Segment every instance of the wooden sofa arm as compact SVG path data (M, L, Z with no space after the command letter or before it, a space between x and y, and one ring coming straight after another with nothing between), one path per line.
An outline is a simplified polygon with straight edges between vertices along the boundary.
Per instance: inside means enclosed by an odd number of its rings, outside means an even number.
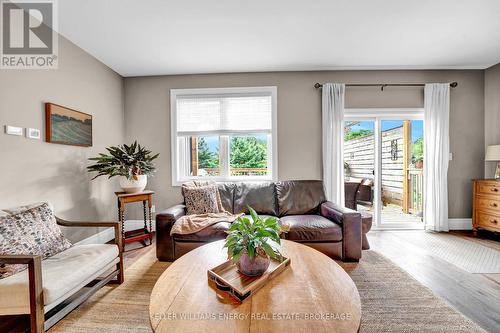
M41 256L39 255L0 255L0 264L29 264L38 258L40 258L40 262L41 260Z
M30 326L31 332L38 333L44 332L44 304L43 295L42 274L41 267L42 257L39 255L0 255L0 264L26 264L28 265L30 312Z
M64 226L71 227L113 227L120 226L120 222L116 221L69 221L56 217L57 224Z
M122 239L124 236L121 223L117 221L95 221L97 222L89 221L69 221L59 218L55 216L57 224L62 226L69 227L113 227L115 235L114 242L118 247L119 251L119 256L120 260L119 265L119 273L117 277L117 281L119 284L123 283L124 279L123 247Z
M69 227L113 227L115 232L115 244L117 244L121 253L122 247L122 236L121 223L117 221L69 221L56 217L57 224L62 226Z

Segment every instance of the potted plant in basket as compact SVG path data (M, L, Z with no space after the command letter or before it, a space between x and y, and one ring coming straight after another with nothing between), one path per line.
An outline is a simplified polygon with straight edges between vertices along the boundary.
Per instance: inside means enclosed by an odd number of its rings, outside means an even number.
M153 174L156 170L153 162L160 154L153 155L152 152L141 146L136 141L130 145L125 145L113 146L106 148L109 154L100 153L98 157L89 158L90 161L94 161L96 163L87 167L89 172L97 172L96 176L91 179L94 179L100 176L108 176L108 179L116 176L120 176L120 185L123 190L128 193L133 193L143 191L147 184L147 176Z
M258 216L254 209L248 207L253 223L248 217L240 217L234 222L230 226L224 247L227 247L229 257L236 265L241 273L250 276L261 276L269 267L271 257L280 261L284 258L279 251L273 247L271 241L280 246L280 232L286 231L286 227L279 224L277 218L271 217L263 219Z

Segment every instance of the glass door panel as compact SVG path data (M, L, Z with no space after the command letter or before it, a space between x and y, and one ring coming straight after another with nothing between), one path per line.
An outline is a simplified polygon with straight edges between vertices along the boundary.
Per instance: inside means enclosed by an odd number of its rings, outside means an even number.
M344 126L344 167L345 179L344 186L346 207L360 211L367 211L375 216L375 173L376 149L375 145L376 141L375 120L354 120L352 121L345 121Z
M423 120L380 120L380 171L381 199L380 224L390 225L395 224L403 224L422 223L423 201Z

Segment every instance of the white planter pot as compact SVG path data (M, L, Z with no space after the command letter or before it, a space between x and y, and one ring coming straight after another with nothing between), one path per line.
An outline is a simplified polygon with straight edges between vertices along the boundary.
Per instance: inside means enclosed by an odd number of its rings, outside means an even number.
M131 179L127 179L127 177L123 176L120 177L120 185L123 191L127 193L133 193L140 192L144 190L147 184L147 175L137 175L137 180Z

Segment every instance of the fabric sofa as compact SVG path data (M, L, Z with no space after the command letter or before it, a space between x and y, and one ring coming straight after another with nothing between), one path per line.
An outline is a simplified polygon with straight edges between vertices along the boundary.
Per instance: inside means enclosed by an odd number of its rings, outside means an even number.
M255 209L259 215L279 217L281 224L289 225L290 230L282 236L286 239L298 242L316 249L333 258L337 258L346 261L358 261L362 256L363 232L368 232L371 226L371 216L365 215L363 219L359 212L326 201L324 189L322 181L314 180L299 180L295 181L263 182L218 183L218 186L223 207L228 211L235 214L241 213L248 214L247 205ZM213 241L224 239L229 227L228 223L221 222L193 234L182 235L176 234L170 235L171 228L177 219L186 214L185 204L179 204L161 212L156 215L156 227L157 235L156 250L157 258L162 261L172 261L197 247Z
M31 325L30 332L43 332L49 328L93 294L101 287L115 278L118 283L123 283L123 262L120 244L121 240L121 225L117 222L96 222L66 221L53 216L49 219L55 224L70 227L113 227L115 231L115 244L92 244L72 245L63 251L44 259L42 255L0 254L0 265L28 265L28 268L6 277L0 279L0 317L13 315L30 314ZM0 217L13 216L36 208L37 204L5 210L0 210ZM0 237L8 237L8 234L0 234ZM34 225L38 221L28 221Z

